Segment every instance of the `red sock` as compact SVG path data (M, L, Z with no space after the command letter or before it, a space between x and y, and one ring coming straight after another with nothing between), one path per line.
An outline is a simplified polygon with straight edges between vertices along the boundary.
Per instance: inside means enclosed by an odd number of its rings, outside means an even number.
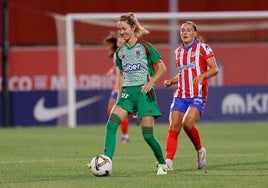
M190 139L194 146L197 151L200 149L201 149L202 146L200 136L199 131L196 126L193 126L190 130L186 129L184 129L186 133Z
M180 134L176 131L174 130L170 130L169 129L168 134L166 141L166 153L165 155L166 159L169 159L173 160L176 152L177 151L178 141L178 134Z
M128 127L129 121L128 123L128 118L125 118L122 122L120 126L121 127L121 131L123 135L127 135L128 133Z

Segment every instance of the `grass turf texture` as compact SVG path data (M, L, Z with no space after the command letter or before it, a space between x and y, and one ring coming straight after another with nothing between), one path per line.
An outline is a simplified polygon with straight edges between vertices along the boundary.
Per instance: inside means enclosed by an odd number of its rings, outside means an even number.
M26 187L24 188L36 187L40 188L45 187L114 187L119 188L124 187L144 187L148 188L153 187L181 187L199 187L214 188L233 187L237 188L254 187L268 187L268 123L251 122L253 123L201 123L198 125L203 139L203 143L207 150L207 165L204 170L196 170L196 154L189 140L183 131L180 137L180 144L174 164L174 171L169 172L166 176L156 176L155 159L151 151L142 138L140 126L131 125L129 128L130 136L130 142L126 144L118 143L113 161L113 172L111 176L105 177L95 177L86 166L96 154L102 153L103 149L103 139L105 131L105 126L89 126L73 128L62 128L42 127L28 128L0 129L0 187ZM155 133L164 148L168 125L156 125L155 129ZM118 140L121 132L118 128Z

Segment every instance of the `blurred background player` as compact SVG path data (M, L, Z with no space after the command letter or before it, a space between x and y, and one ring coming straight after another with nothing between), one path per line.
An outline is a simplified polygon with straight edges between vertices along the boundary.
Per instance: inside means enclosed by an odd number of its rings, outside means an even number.
M170 107L169 120L170 124L166 141L166 161L168 170L173 170L173 162L178 144L178 136L182 127L193 144L197 153L197 168L202 169L206 163L206 148L202 146L199 131L195 125L200 118L207 102L208 92L208 78L215 76L218 72L216 61L212 50L201 38L198 33L196 24L190 21L186 21L181 27L179 33L182 43L175 51L176 61L176 65L178 72L176 76L170 80L164 80L164 87L169 87L174 84L178 84L174 92L174 97Z
M118 94L118 83L119 71L115 63L115 53L118 48L118 47L122 46L125 42L123 38L119 36L116 32L111 32L103 41L103 43L107 46L108 50L108 57L113 59L113 63L112 67L108 70L107 75L108 76L114 76L117 78L114 83L113 89L112 89L110 97L108 102L107 111L108 115L109 115L111 111L117 100ZM125 143L129 142L129 138L128 131L129 120L128 117L124 119L120 125L122 135L121 136L120 141L121 143Z

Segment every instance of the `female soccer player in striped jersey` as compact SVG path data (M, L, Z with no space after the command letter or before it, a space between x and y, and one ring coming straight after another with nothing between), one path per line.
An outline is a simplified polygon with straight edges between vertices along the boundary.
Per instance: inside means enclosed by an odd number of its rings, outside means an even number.
M177 84L177 88L174 91L174 97L170 107L170 113L169 118L170 124L166 141L166 154L165 154L168 170L173 170L173 162L178 146L178 136L182 127L193 144L197 154L197 169L202 169L206 163L206 148L202 146L202 144L199 131L195 125L200 118L203 111L206 105L208 94L208 78L215 76L218 72L215 56L208 44L204 43L198 33L197 27L195 23L191 21L187 21L181 25L179 34L182 41L182 44L175 51L176 61L176 65L178 72L174 78L164 81L164 86L169 87L174 84Z
M166 71L166 67L162 60L161 56L154 46L147 42L143 41L140 37L150 32L141 26L133 13L129 13L121 16L118 22L118 30L121 37L125 40L125 44L118 49L116 53L116 64L120 70L119 81L118 88L119 86L119 97L115 106L114 107L106 124L106 129L104 154L112 159L114 154L116 143L116 134L119 124L130 114L137 114L142 119L140 124L143 138L149 146L154 154L159 164L158 167L157 175L163 175L167 174L167 169L161 145L153 133L154 119L160 116L161 114L157 101L153 86ZM155 73L152 67L155 67Z

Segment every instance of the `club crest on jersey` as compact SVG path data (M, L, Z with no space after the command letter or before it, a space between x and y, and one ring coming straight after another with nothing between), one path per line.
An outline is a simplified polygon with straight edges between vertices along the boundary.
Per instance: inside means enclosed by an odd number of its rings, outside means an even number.
M137 50L136 53L136 57L139 58L140 58L141 54L140 50Z
M135 64L131 64L127 63L127 64L123 66L123 68L124 72L135 71L142 69L141 68L141 63Z
M206 50L210 50L210 46L209 48L208 44L206 44L205 47Z

